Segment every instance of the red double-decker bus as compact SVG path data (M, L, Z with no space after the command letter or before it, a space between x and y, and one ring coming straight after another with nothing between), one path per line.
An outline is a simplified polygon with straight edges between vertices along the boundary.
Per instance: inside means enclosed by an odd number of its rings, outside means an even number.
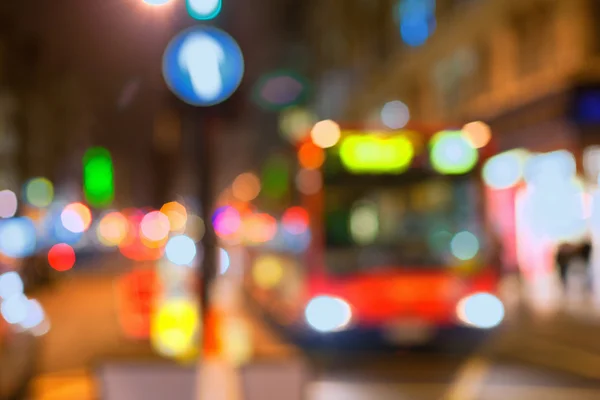
M312 139L301 144L298 151L299 171L297 184L304 193L299 197L299 205L308 212L310 238L308 246L301 255L281 249L274 251L254 249L252 267L267 270L265 258L273 265L280 262L278 276L268 288L258 284L251 278L247 279L251 293L272 316L295 332L330 337L369 332L388 341L404 344L418 344L434 340L446 331L462 327L488 329L497 326L504 317L504 306L497 296L500 268L499 251L486 222L484 189L480 176L480 165L494 152L491 144L477 143L464 131L438 127L412 126L396 131L344 129L338 131L333 124L329 137Z

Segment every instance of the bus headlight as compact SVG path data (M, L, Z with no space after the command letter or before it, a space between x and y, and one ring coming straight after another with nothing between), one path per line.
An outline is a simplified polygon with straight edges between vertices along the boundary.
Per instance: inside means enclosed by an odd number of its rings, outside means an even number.
M310 300L305 309L305 317L308 324L316 331L326 333L331 332L335 332L343 330L349 325L352 318L352 313L350 305L345 301L339 298L328 296L319 296Z
M500 299L493 295L488 293L477 293L462 299L457 305L456 310L457 316L464 324L483 329L490 329L500 324L504 318L505 313L504 306Z

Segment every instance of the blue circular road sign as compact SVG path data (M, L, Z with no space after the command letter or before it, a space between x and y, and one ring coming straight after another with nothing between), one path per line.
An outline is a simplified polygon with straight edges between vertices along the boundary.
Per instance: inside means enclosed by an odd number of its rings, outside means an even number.
M199 26L186 30L176 36L167 47L163 57L163 75L167 84L174 94L186 103L196 106L211 106L223 102L235 92L241 82L244 72L244 61L240 47L232 37L223 31L216 28Z

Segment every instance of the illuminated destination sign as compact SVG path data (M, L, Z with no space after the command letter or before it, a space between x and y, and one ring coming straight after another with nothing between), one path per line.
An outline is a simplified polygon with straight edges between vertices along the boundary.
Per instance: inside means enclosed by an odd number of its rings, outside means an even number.
M341 142L339 148L340 159L345 169L353 173L401 173L409 168L415 154L415 147L407 135L402 134L391 136L356 134L348 134Z

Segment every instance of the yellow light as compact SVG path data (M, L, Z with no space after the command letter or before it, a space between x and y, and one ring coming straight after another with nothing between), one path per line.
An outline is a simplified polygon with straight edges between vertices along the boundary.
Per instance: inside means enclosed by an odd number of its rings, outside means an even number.
M469 141L474 148L481 148L486 146L490 142L492 135L491 129L486 123L479 121L475 121L477 122L472 122L465 125L462 130L465 136Z
M192 346L196 346L196 339L199 329L199 314L197 304L193 299L180 298L167 301L160 306L153 317L151 327L151 337L152 343L156 350L167 356L176 357L180 357L189 352Z
M339 125L335 122L331 120L325 120L319 122L315 124L311 132L311 138L314 144L322 148L329 148L335 146L341 138L341 133Z
M353 173L400 173L408 169L414 156L414 148L412 142L404 135L393 136L388 138L362 135L347 136L342 142L340 148L341 161L346 169Z
M282 280L284 273L282 263L280 259L274 256L262 256L256 260L252 273L253 278L256 285L263 289L271 289L277 286Z

